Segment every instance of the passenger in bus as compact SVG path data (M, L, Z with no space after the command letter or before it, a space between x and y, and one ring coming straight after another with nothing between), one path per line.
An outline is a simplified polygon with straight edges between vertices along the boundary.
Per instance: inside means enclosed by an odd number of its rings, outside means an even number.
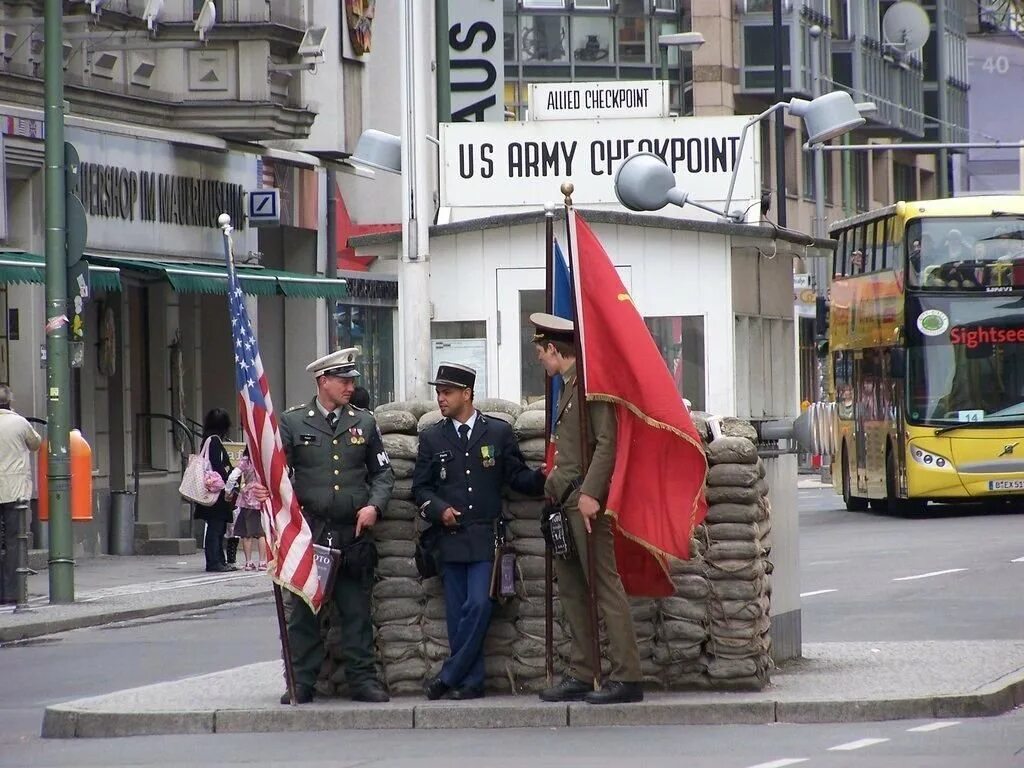
M853 410L854 401L852 388L848 383L839 387L837 400L838 414L841 419L851 419L853 416Z
M850 274L859 274L864 272L864 256L863 251L859 249L855 249L851 255L851 265Z

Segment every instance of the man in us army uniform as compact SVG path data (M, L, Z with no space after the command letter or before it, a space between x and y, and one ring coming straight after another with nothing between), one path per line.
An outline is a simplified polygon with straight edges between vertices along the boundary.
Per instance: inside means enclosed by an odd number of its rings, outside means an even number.
M539 497L545 480L541 472L527 467L513 430L506 422L483 415L473 406L476 370L460 364L442 363L433 382L443 419L421 433L412 489L423 519L431 522L432 556L439 560L444 591L450 655L437 675L427 682L424 694L431 700L447 697L458 701L484 697L485 670L483 647L492 612L491 592L496 542L502 535L502 489L506 484L521 493Z
M390 499L394 483L392 468L373 414L348 404L360 372L356 369L358 349L352 348L334 352L306 366L316 381L317 394L310 403L287 411L281 416L280 431L286 457L292 472L292 484L315 542L342 550L343 556L331 596L340 616L340 644L350 696L354 701L385 702L390 698L377 676L371 610L371 592L377 553L370 532ZM298 703L309 703L324 656L319 619L303 601L293 600L287 626ZM281 703L290 701L286 692Z
M586 475L582 475L582 448L580 438L580 405L577 394L576 361L572 322L546 313L533 313L529 319L536 329L534 339L538 360L550 376L561 375L564 383L552 428L556 451L543 489L549 501L563 505L575 544L575 551L569 558L555 558L555 570L559 587L559 597L573 634L569 667L561 682L539 693L544 701L584 701L594 704L634 702L643 700L639 654L630 608L615 562L613 521L604 508L614 467L617 431L615 409L609 402L587 401L588 434L592 456ZM592 630L588 608L587 553L586 536L592 536L594 545L597 609L607 628L610 674L599 691L592 690L595 673L592 660Z

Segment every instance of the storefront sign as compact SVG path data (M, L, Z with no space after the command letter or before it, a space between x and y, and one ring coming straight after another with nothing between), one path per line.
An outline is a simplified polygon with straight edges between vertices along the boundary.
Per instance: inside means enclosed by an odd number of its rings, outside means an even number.
M218 215L225 212L231 215L236 227L244 226L244 190L241 185L212 180L130 169L87 162L80 165L81 199L88 214L131 221L140 220L195 227L216 227Z
M547 83L530 85L528 99L528 119L533 120L547 120L667 117L669 113L669 90L667 81L610 81L587 83Z
M451 120L455 122L500 122L504 120L504 91L503 5L495 0L448 0L448 33L449 83L451 103Z
M620 163L636 152L652 152L664 160L692 199L707 203L724 202L734 167L740 166L733 195L734 207L760 196L760 170L756 152L760 144L756 126L750 128L741 158L739 154L739 138L746 116L591 121L576 121L569 132L564 124L554 121L509 122L487 125L457 123L441 124L441 152L443 163L440 205L452 207L503 207L540 204L559 197L559 184L570 181L575 185L574 200L577 204L616 203L613 177Z

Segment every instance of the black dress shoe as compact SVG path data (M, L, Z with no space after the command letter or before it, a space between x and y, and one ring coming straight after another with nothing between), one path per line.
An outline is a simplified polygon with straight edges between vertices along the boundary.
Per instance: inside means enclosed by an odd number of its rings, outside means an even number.
M464 687L455 689L450 695L449 698L460 701L465 700L479 699L485 697L485 691L483 687Z
M235 567L221 564L211 567L207 567L206 570L208 572L230 572L238 570Z
M295 686L295 698L296 704L306 704L312 702L314 697L313 689L302 686ZM280 697L280 703L284 705L291 705L291 699L288 690Z
M378 703L382 703L390 701L390 696L379 681L375 680L371 680L351 688L350 695L351 700L361 702Z
M427 682L424 688L424 693L427 699L432 700L437 700L443 697L451 690L450 686L442 681L438 675Z
M592 685L567 675L557 684L543 690L539 694L539 698L544 701L549 702L582 701L589 692L593 692Z
M584 696L583 700L590 704L603 704L639 702L643 701L644 695L642 684L638 682L609 681L598 691L591 691Z

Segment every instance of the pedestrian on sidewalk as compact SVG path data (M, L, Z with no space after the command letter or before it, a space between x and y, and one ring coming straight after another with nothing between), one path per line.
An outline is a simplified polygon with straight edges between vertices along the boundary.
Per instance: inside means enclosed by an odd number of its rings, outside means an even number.
M492 581L497 542L504 541L504 521L502 517L502 489L506 484L516 491L536 498L542 495L545 479L542 473L527 466L512 428L504 421L484 416L474 405L476 370L457 363L440 363L434 382L438 406L445 418L421 433L412 490L422 518L432 524L426 537L435 541L431 555L440 561L450 652L439 673L426 682L424 693L430 701L445 697L457 700L482 698L485 694L484 644L493 609Z
M234 505L225 496L225 490L222 487L214 504L207 506L196 505L195 517L206 522L206 530L204 540L204 547L206 558L206 572L224 572L238 570L233 566L228 565L225 555L225 536L228 524L232 522ZM209 444L208 456L211 469L219 475L226 482L233 467L223 443L227 436L231 426L230 416L224 409L214 408L207 413L204 420L203 435L203 445Z
M41 438L26 419L13 410L13 392L7 385L0 385L0 548L4 553L0 561L3 565L3 571L0 575L0 603L16 603L14 591L17 564L15 556L19 514L24 515L32 492L30 453L38 450L41 444Z
M264 535L261 518L262 503L258 495L257 487L258 479L246 446L237 468L230 473L225 489L226 494L235 498L235 509L234 534L240 539L245 561L244 571L266 570L267 565ZM253 558L254 542L258 549L258 563Z
M339 640L350 697L357 702L388 702L389 695L377 676L371 598L378 556L371 531L391 498L394 474L375 419L370 412L352 407L350 401L359 372L356 368L358 348L346 348L311 362L306 369L316 381L316 395L309 403L287 410L279 419L282 444L293 475L292 484L315 543L342 550L343 556L331 594L324 601L332 601L340 617ZM325 654L320 618L301 600L289 599L287 615L287 632L293 667L297 703L310 703ZM280 702L288 704L291 696L286 692Z
M363 410L371 410L371 406L370 395L367 389L361 386L357 386L353 392L350 402L350 405Z

